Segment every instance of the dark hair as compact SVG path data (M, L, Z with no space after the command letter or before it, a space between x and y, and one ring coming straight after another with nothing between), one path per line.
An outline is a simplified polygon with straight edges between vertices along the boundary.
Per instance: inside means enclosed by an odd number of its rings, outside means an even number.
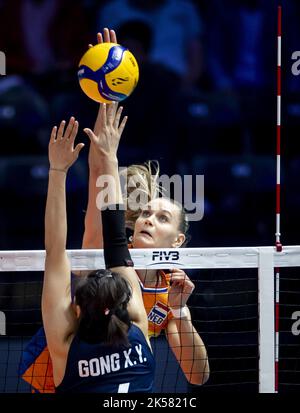
M128 282L117 273L106 270L98 270L92 272L86 277L78 282L75 293L76 304L80 306L81 312L77 334L79 338L91 344L100 343L104 343L110 345L129 345L127 333L131 323L127 308L128 303L132 295L131 287Z

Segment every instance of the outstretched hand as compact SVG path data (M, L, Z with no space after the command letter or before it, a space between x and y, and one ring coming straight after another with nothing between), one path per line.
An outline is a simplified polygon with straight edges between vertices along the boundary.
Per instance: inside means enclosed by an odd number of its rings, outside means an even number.
M98 44L107 43L117 43L117 37L115 31L107 28L103 28L103 34L100 32L97 33L97 42ZM98 161L97 160L97 155L94 148L92 144L91 143L90 147L88 160L90 169L93 170L98 171L99 165ZM100 104L93 132L97 136L99 135L100 131L103 127L102 106L104 104ZM89 44L89 48L93 47L94 45L93 44Z
M75 118L71 117L66 130L65 128L66 123L63 119L57 131L57 126L54 126L51 133L50 140L48 148L48 153L50 165L50 169L56 169L64 171L67 171L72 164L77 160L80 150L84 147L84 143L78 143L74 149L74 141L77 135L79 125Z
M120 124L120 122L123 106L118 107L118 102L112 102L110 105L102 104L100 110L97 121L99 122L95 125L94 132L90 128L85 128L84 131L88 136L90 138L94 153L103 158L104 157L114 160L117 158L117 151L122 133L125 127L128 117L124 116Z

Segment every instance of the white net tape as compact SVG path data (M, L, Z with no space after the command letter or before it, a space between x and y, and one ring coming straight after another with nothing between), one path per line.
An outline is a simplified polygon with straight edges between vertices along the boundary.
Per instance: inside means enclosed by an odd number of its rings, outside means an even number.
M135 249L129 250L136 269L152 268L163 269L167 269L171 266L188 269L205 269L228 268L259 268L259 258L261 253L268 252L273 252L273 257L274 267L296 267L300 266L300 246L285 246L281 252L277 252L275 247L201 248L163 249ZM21 271L44 271L45 251L41 250L21 250L19 251L0 251L0 272ZM91 270L104 268L103 250L85 250L68 250L72 270Z

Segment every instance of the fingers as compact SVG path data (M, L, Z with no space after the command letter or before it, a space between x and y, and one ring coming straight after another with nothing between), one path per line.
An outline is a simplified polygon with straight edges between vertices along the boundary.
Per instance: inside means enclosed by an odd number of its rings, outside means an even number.
M114 125L114 123L117 107L118 109L118 103L114 101L108 106L107 113L108 121L110 125Z
M103 103L101 109L101 114L103 125L106 125L107 121L107 110L106 103Z
M68 125L64 134L64 137L67 139L69 139L73 129L75 122L75 118L72 116L69 121Z
M73 143L77 135L79 126L78 120L77 122L76 120L73 124L73 128L70 135L68 139L69 139L71 143Z
M99 31L97 34L97 43L99 44L103 43L103 38L101 33ZM93 44L89 44L88 47L89 48L95 47L94 46Z
M192 284L192 282L186 274L184 272L183 274L181 273L174 272L171 276L171 281L173 282L177 281L176 282L188 283Z
M57 134L56 140L58 140L63 138L63 134L66 121L65 123L64 119L63 121L61 121Z
M117 39L116 34L114 30L109 30L108 28L104 28L103 31L104 42L117 43ZM103 41L103 39L101 33L99 33L96 35L100 34L101 36L101 41L98 40L98 43L102 43Z
M118 130L121 137L121 133L122 134L126 124L128 117L129 116L125 116L122 121L120 126Z
M101 114L104 126L105 124L106 126L107 120L107 108L105 103L104 102L101 108Z
M190 280L188 276L182 269L178 268L171 268L170 271L171 275L171 279L180 278L184 280Z
M108 28L104 28L103 31L103 36L101 32L98 32L97 35L97 44L101 44L105 42L112 43L117 43L117 39L116 34L114 30L109 30ZM93 47L93 44L89 44L88 46L89 48Z
M92 143L97 143L97 139L95 134L93 133L91 129L87 128L86 127L83 131L87 134L89 138Z
M57 126L54 126L52 129L50 137L50 143L52 143L56 141Z
M103 125L106 125L106 105L104 102L103 104L101 103L99 107L99 108L96 121L94 127L94 133L97 137L98 136L100 132Z
M64 133L64 128L66 123L65 120L61 121L58 131L56 126L54 126L51 133L50 142L54 143L58 140L63 140L64 138L67 140L71 140L71 142L73 142L78 132L78 125L79 127L78 121L75 121L75 118L72 116Z
M119 134L122 133L127 121L128 117L124 117L119 127L119 124L123 108L124 107L118 107L118 102L113 101L112 103L108 105L104 103L100 105L100 106L94 128L94 132L97 137L100 132L101 125L106 125L111 126L118 130Z
M112 43L117 43L117 38L116 34L114 30L110 30L110 38Z
M179 269L172 269L171 272L172 273L171 277L172 285L173 283L176 285L184 285L190 289L192 292L195 287L194 283L192 282L185 272Z
M103 37L101 33L99 31L97 34L97 40L98 44L104 43L103 42Z
M94 127L94 132L96 136L100 133L100 131L102 123L102 108L103 104L100 103L98 112L96 121Z
M81 143L77 144L74 150L74 153L77 158L79 154L79 153L84 146L85 146L84 143Z
M116 115L115 116L114 122L113 124L114 128L118 129L119 127L120 118L123 110L123 108L124 107L120 106L117 111Z
M104 42L110 42L110 33L108 28L104 28L103 31Z

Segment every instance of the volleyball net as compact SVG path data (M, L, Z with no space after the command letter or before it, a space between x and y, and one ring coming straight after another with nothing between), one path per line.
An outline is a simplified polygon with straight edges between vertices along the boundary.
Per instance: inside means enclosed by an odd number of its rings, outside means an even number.
M280 253L273 247L154 249L134 249L130 251L136 269L168 269L176 267L185 270L194 283L196 287L188 302L194 325L206 345L210 366L210 377L207 383L202 386L193 386L188 384L163 335L151 340L157 364L155 383L155 391L161 393L205 392L218 391L275 392L275 380L278 380L279 392L299 391L300 381L300 269L300 246L286 246ZM31 392L31 386L22 380L19 371L22 354L29 341L42 325L40 306L45 255L45 251L1 251L0 256L0 393L22 393ZM103 250L68 250L72 270L92 270L104 267ZM280 268L279 312L275 312L275 268ZM279 356L278 373L275 361L276 344ZM275 333L279 330L279 342L275 341Z

